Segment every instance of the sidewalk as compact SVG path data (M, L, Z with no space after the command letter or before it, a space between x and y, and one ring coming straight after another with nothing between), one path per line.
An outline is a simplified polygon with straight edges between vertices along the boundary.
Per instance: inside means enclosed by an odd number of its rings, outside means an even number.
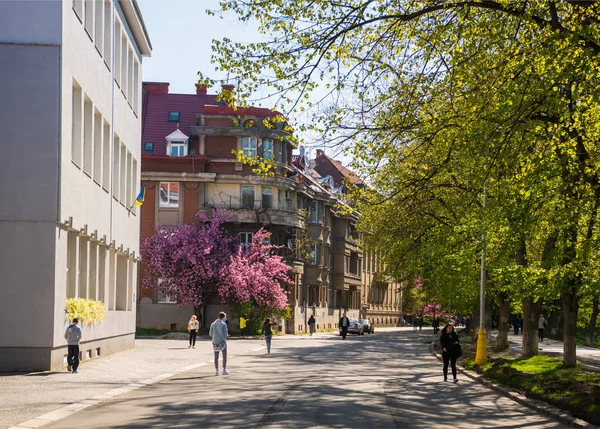
M187 335L183 335L181 339L137 339L135 348L103 357L81 362L78 374L72 374L65 371L50 371L35 373L0 373L0 429L13 428L39 427L79 410L113 398L119 395L171 377L176 374L203 366L213 367L213 352L209 337L205 335L198 338L195 349L188 349ZM257 353L264 353L265 346L258 336L241 339L234 335L228 341L229 358ZM310 335L282 335L277 337L286 340L311 340L315 338L338 337L338 332L327 332ZM380 328L378 332L389 332L403 328Z

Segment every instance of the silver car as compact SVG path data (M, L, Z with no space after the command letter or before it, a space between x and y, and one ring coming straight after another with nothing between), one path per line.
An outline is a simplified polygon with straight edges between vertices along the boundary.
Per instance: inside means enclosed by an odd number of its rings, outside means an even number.
M360 335L364 335L364 329L363 324L359 322L359 319L351 318L350 317L349 322L348 333L352 333Z

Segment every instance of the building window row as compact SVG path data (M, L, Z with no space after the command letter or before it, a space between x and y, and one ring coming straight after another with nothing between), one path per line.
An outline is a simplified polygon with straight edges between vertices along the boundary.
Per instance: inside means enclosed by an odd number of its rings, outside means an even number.
M96 240L86 236L82 236L78 232L70 231L67 237L67 267L66 298L82 298L103 301L109 311L133 311L132 295L136 281L133 274L137 272L136 262L124 255L118 254L115 249L110 249Z
M137 190L139 181L138 174L138 163L117 134L113 134L113 148L114 158L113 166L114 174L113 195L114 199L118 201L134 214L136 214L137 209L134 203L134 199L137 195Z
M86 32L94 44L99 55L103 58L106 65L110 71L112 64L112 24L113 20L111 18L113 14L112 8L112 4L110 0L73 0L72 7L77 16L84 26Z
M287 154L287 147L285 143L277 141L277 142L271 139L261 139L259 148L259 139L256 137L243 137L241 142L242 150L245 156L250 157L254 157L258 155L268 160L273 160L277 162L286 162L286 157L282 155L282 151Z
M115 15L115 69L114 78L117 85L121 90L121 92L135 113L139 113L140 93L140 65L133 47L130 43L126 32L124 26Z
M73 80L72 93L72 131L71 158L74 164L83 170L97 184L107 191L110 189L110 125L103 116L77 82Z

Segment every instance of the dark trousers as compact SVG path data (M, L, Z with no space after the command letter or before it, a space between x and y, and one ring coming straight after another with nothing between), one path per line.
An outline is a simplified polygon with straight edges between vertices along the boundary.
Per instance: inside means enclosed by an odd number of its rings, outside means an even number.
M457 378L456 361L456 357L452 356L448 353L442 353L443 363L443 370L444 380L447 380L448 369L449 363L451 364L451 368L453 377L455 379Z
M73 371L76 371L79 365L79 345L68 345L68 353L67 362L68 366L70 366Z
M241 337L244 337L246 328L244 327L245 328L241 328Z
M189 344L192 346L195 346L195 344L197 336L197 330L190 330L189 340Z
M434 334L437 334L439 330L439 327L438 326L434 326L433 328Z
M514 334L517 335L519 334L519 325L514 325Z
M346 338L348 330L348 327L344 326L342 326L341 329L341 334L344 340Z
M538 331L538 337L540 341L543 341L544 339L544 328L539 328Z
M225 347L222 351L222 368L226 370L227 364L227 347ZM218 371L219 365L218 367L219 353L220 352L216 351L214 353L214 361L215 369L217 369Z

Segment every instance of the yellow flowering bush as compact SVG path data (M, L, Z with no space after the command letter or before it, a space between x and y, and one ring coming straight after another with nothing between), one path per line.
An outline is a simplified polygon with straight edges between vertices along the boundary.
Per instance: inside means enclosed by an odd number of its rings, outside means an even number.
M70 298L66 300L65 310L69 321L76 317L82 322L87 323L98 323L106 319L106 309L104 303L101 301L92 300L81 298Z

